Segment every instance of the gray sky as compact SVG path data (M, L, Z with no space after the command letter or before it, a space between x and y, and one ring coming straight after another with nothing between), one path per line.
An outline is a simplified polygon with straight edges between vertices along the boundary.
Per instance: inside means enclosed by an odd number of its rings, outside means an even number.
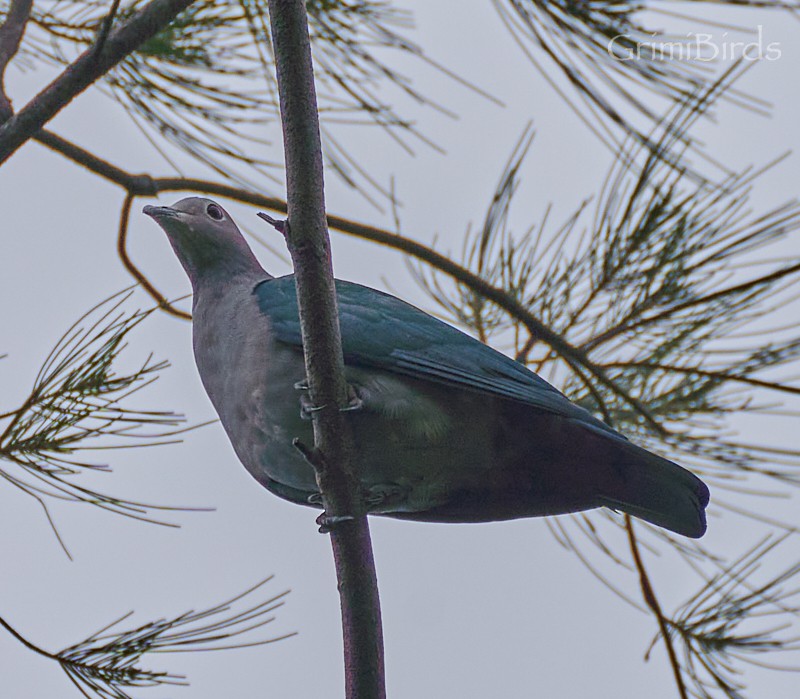
M141 697L339 696L343 685L338 600L328 539L316 533L315 511L285 503L260 488L237 461L219 424L189 434L181 445L96 455L115 469L86 482L122 497L166 504L215 507L214 513L168 513L181 529L167 529L134 522L84 506L53 505L52 512L75 560L70 562L60 550L38 505L5 485L0 486L0 556L0 613L27 638L52 651L75 643L129 610L137 610L129 625L212 605L275 573L262 596L293 590L264 635L299 634L270 646L222 653L147 657L145 665L190 676L191 688L142 690ZM487 525L429 525L372 519L372 530L383 608L389 694L395 697L600 697L670 699L676 696L661 643L646 664L641 659L656 629L651 617L633 609L600 585L572 554L562 549L539 519ZM406 110L446 152L445 156L419 144L410 158L382 135L349 129L339 139L358 134L351 150L383 184L394 176L404 234L427 243L438 235L440 249L460 250L460 238L469 223L479 224L509 152L532 116L538 135L525 166L514 217L520 230L554 201L554 223L595 190L612 159L521 57L488 2L460 2L459 30L452 31L451 4L411 2L419 29L411 35L435 58L495 94L506 106L501 108L410 60L402 63L422 92L432 94L460 115L456 121L420 107ZM0 172L0 202L5 219L0 264L0 332L2 413L23 399L43 358L65 329L88 308L131 282L115 255L115 233L122 192L30 142ZM722 106L718 127L699 130L709 149L733 167L762 163L798 145L798 23L779 13L728 13L741 24L764 25L764 37L781 45L782 59L754 66L739 86L773 102L774 117L767 119ZM133 400L143 408L173 408L194 423L214 417L193 366L188 323L156 315L136 331L125 357L133 364L151 351L173 363L156 385ZM131 171L165 175L172 172L113 103L92 92L80 97L51 124L52 129ZM340 277L390 290L426 308L432 307L410 279L399 254L334 234L334 265ZM0 679L5 697L79 696L58 667L0 633ZM161 231L139 211L149 200L138 201L131 226L131 255L170 298L186 293L189 286ZM755 543L762 534L711 507L707 546L731 553ZM668 557L650 562L658 594L668 611L691 594L698 583ZM391 218L329 176L329 212L391 228ZM794 156L766 176L753 196L756 207L774 206L796 195L799 162ZM796 697L797 675L758 672L747 675L752 697ZM8 88L18 108L45 84L47 75L11 70ZM280 246L281 241L255 218L256 210L221 202L238 221ZM752 438L797 447L797 435L784 424L766 431L760 422ZM286 263L255 247L265 266L276 275L289 271ZM634 575L604 566L611 577L637 595ZM768 513L791 512L796 505L763 501ZM798 254L797 238L785 242L783 254ZM184 159L187 174L202 173ZM132 307L149 304L141 292ZM158 201L168 205L181 196L165 196Z

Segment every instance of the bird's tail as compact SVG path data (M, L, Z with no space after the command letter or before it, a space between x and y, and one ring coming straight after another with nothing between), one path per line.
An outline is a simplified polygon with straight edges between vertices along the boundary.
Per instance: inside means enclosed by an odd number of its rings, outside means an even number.
M610 493L601 495L600 504L626 513L684 536L695 538L701 537L706 531L705 508L709 501L709 490L702 481L687 470L668 460L628 442L620 446L618 459L614 462L615 469L619 474Z

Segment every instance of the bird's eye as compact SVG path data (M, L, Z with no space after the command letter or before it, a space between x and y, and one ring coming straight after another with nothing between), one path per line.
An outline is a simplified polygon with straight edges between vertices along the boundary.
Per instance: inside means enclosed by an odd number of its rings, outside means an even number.
M214 204L209 204L206 210L208 215L213 219L219 221L223 220L224 214L222 210L218 205Z

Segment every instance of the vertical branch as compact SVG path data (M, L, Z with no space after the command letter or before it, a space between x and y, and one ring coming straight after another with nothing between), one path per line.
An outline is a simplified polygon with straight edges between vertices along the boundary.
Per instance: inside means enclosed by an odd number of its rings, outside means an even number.
M5 91L4 80L7 67L19 48L32 7L32 0L12 0L5 20L0 28L0 125L14 113L11 103Z
M347 405L347 394L324 201L322 155L306 10L303 0L268 0L284 139L287 180L288 219L285 234L294 265L307 375L311 400L319 409L314 412L315 468L327 515L332 518L354 516L351 520L340 522L332 527L331 537L340 594L343 627L346 692L348 699L362 698L379 699L385 696L382 634L377 583L367 520L359 493L359 475L352 470L352 437L341 409Z

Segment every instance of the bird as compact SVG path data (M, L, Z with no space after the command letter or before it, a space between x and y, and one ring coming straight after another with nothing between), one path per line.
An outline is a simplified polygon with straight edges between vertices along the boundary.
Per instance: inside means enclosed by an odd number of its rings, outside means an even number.
M369 514L426 522L486 522L573 513L603 507L627 514L686 537L699 538L706 532L707 486L687 469L634 443L564 395L524 365L395 296L353 282L335 280L346 379L357 407L346 414L352 428L362 501ZM171 206L145 206L143 211L161 226L192 286L193 349L200 379L239 460L258 483L277 496L298 504L322 507L313 467L293 444L295 437L312 444L312 426L299 395L307 387L294 275L275 277L264 270L230 215L217 203L204 197L188 197Z

